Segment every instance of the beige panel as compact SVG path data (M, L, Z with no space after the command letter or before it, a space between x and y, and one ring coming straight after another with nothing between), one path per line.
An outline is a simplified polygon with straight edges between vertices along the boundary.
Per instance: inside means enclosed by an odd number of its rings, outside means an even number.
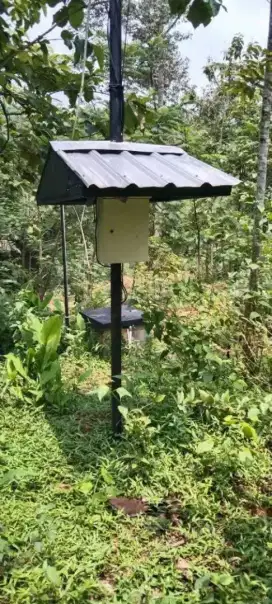
M131 198L123 199L116 198L112 199L97 199L97 250L98 260L104 264L138 262L148 260L149 211L149 200L140 198Z

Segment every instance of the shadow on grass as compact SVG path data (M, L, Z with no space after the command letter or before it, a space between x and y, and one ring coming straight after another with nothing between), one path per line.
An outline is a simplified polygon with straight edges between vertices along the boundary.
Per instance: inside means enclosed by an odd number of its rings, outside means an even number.
M271 537L272 525L272 520L262 509L252 511L253 515L242 518L233 519L227 525L224 532L228 547L226 552L228 560L239 574L248 577L252 590L257 589L262 586L264 591L268 590L270 598L272 597L272 541ZM272 598L267 601L271 602Z
M67 395L67 401L58 409L56 405L52 408L47 408L45 412L45 416L53 430L66 457L69 464L79 471L85 471L92 466L97 464L100 457L107 453L114 443L111 431L111 423L110 400L99 402L92 397L82 394L72 392Z

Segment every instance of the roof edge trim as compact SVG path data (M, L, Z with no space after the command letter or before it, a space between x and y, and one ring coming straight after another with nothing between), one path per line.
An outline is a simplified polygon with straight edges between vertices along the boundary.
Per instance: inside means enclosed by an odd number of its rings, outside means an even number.
M117 152L128 151L132 153L150 154L156 152L162 154L169 154L182 155L186 152L181 148L176 146L147 144L143 143L124 142L102 141L71 141L65 140L63 141L50 141L50 145L53 150L58 153L60 151L68 153L69 152L86 152L94 150L102 152Z

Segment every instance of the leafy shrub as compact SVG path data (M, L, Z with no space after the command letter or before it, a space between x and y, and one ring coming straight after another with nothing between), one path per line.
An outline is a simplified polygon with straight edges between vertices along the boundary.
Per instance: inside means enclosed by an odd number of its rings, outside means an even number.
M61 373L58 355L58 349L60 342L62 330L62 317L54 315L42 321L30 311L29 311L24 322L18 325L18 329L21 337L17 344L17 354L9 353L6 358L6 368L7 384L12 394L21 400L30 400L34 399L36 402L42 399L49 401L54 400L61 388Z

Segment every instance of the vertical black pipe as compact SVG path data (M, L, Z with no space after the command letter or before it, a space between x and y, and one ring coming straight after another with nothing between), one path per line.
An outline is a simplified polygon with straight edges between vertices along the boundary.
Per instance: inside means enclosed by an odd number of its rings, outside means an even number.
M68 289L68 284L67 261L66 235L65 213L65 209L63 203L60 206L61 229L62 241L62 248L63 270L64 292L65 321L65 325L68 329L70 325L69 314Z
M122 294L121 279L121 264L112 264L111 267L111 368L112 390L111 398L112 414L112 427L114 434L120 434L122 431L122 417L119 411L118 407L120 403L119 397L116 391L121 385L122 359L121 355L122 353L121 316L121 298Z
M110 10L109 14L110 22L110 37L109 41L110 61L110 140L120 142L123 140L123 115L124 107L122 77L122 50L121 27L121 0L110 0ZM122 358L121 308L122 298L122 268L121 264L111 264L111 361L112 395L111 399L112 407L112 426L114 434L120 434L122 430L122 417L118 409L119 402L119 398L115 390L121 386Z
M121 0L110 0L109 16L110 22L110 37L109 41L110 61L110 139L117 142L121 142L123 139L123 112L124 108L122 74L122 49L121 26Z

